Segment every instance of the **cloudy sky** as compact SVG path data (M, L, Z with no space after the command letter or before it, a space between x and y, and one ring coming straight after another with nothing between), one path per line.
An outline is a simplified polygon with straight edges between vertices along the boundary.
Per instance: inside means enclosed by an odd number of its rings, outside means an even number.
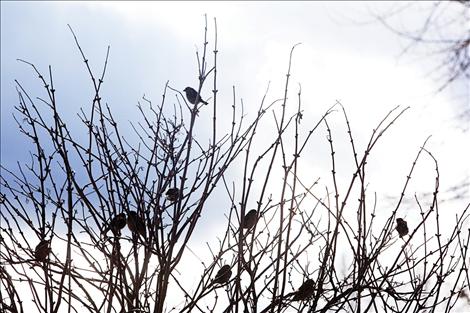
M269 82L271 99L281 98L288 57L292 44L303 43L295 50L292 74L292 96L297 92L297 86L301 84L306 117L316 118L338 99L345 106L359 142L367 139L376 123L394 106L411 107L387 139L387 148L379 153L381 175L388 175L390 156L405 169L426 136L432 136L428 146L438 159L443 173L442 188L448 188L469 178L470 147L461 144L468 139L468 122L456 119L470 99L462 83L436 94L439 84L430 73L435 64L418 53L400 54L408 42L377 23L372 13L390 13L397 5L392 3L300 2L144 2L138 3L114 2L2 2L1 23L1 113L2 164L10 166L26 156L27 148L11 116L17 97L14 80L18 80L34 97L43 95L40 84L28 66L15 60L20 58L34 63L40 71L47 72L47 66L52 66L59 101L65 115L73 121L79 108L88 106L93 95L86 71L67 24L73 27L93 69L100 73L108 44L111 48L103 95L118 119L126 122L137 119L139 113L135 107L143 95L159 102L166 80L174 88L182 90L186 85L197 85L197 65L195 51L202 48L204 13L209 17L209 40L213 33L213 17L218 21L219 57L218 80L221 111L230 109L233 85L248 109L257 107ZM419 5L395 22L398 27L413 29L425 15ZM203 94L210 94L210 86L205 86ZM386 181L382 188L387 190L390 182Z
M468 123L457 118L470 99L467 86L461 83L436 94L439 84L430 73L434 65L421 54L400 54L408 42L381 25L374 19L373 13L385 13L394 8L394 3L353 2L143 2L139 3L117 2L5 2L1 1L1 164L10 168L18 161L28 161L28 148L12 117L13 108L18 102L14 79L18 80L34 96L44 96L41 85L30 67L15 60L20 58L33 63L44 73L52 66L59 104L66 117L73 122L80 107L85 107L91 102L93 95L87 73L67 24L73 28L94 70L100 73L108 44L111 50L102 96L120 121L127 122L138 118L137 102L145 95L158 103L167 80L173 88L181 90L186 86L197 86L196 49L202 49L204 14L208 16L210 45L213 45L213 17L217 18L219 55L218 74L220 112L231 112L232 86L236 86L238 97L243 98L248 114L254 114L269 83L271 100L282 97L284 81L291 47L300 42L294 54L292 71L291 94L294 99L300 83L305 114L303 123L313 121L338 100L345 106L361 152L376 124L395 106L411 107L383 140L371 165L372 175L381 178L374 181L373 189L386 196L398 193L419 147L431 135L428 147L439 161L441 173L441 191L469 181L470 171L470 151ZM433 164L426 163L428 174L417 178L416 192L425 192L432 188ZM412 27L421 20L423 11L415 10L397 24ZM312 174L316 177L330 170L311 163ZM333 118L330 126L338 128L338 134L345 129L341 118ZM349 142L339 143L338 152L349 149ZM211 94L211 86L205 86L202 93L207 99ZM470 188L468 184L462 191L468 203ZM349 179L351 172L340 174Z

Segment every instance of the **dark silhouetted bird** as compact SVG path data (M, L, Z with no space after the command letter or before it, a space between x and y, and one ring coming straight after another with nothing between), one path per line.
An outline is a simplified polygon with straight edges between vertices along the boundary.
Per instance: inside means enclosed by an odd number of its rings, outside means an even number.
M251 210L247 213L245 215L241 222L243 230L244 229L250 229L257 223L258 217L257 210L253 209L254 210Z
M117 234L126 226L127 218L126 220L126 215L125 213L121 213L117 215L110 221L109 227L106 231L110 229L113 233L113 234Z
M50 240L43 240L36 246L34 254L35 258L37 261L42 262L46 260L51 250L50 245Z
M146 236L146 229L144 221L141 217L138 216L137 212L133 211L129 211L127 221L128 228L134 233L136 233L140 235L145 238Z
M311 279L307 279L300 287L297 292L296 291L292 300L295 301L303 301L307 299L313 295L315 289L314 285L315 285L313 280Z
M401 218L397 218L396 220L397 224L395 229L396 229L399 234L400 238L408 234L409 230L407 224L407 222Z
M169 201L174 202L178 200L180 196L180 192L178 188L169 188L166 193L166 197Z
M215 284L224 284L228 282L232 274L232 273L231 269L229 265L223 265L218 271L215 277L212 282L213 286Z
M200 94L198 98L198 94L197 91L190 87L187 87L183 90L186 94L186 96L189 102L193 104L194 104L202 103L207 105L208 103L205 101L201 99ZM197 100L197 103L196 102Z

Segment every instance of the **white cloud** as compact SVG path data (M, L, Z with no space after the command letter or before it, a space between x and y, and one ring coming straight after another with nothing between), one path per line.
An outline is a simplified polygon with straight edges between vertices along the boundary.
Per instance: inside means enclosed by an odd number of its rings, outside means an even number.
M302 101L305 111L302 127L309 129L320 115L338 99L346 108L359 153L363 153L368 138L380 119L395 105L412 107L381 140L369 164L371 178L369 189L383 195L398 196L416 152L427 136L433 135L428 146L438 159L441 170L441 190L446 190L470 175L470 146L462 143L468 142L468 135L450 126L456 113L449 93L434 94L437 85L424 72L421 64L405 62L395 58L400 48L394 35L372 24L358 26L344 19L360 4L333 3L285 2L252 3L242 2L83 2L79 3L17 4L2 2L2 69L8 68L7 74L2 70L2 126L9 119L11 108L17 101L13 92L6 95L3 90L12 90L10 82L20 68L12 65L16 57L26 57L40 63L43 70L49 62L59 69L60 95L64 102L64 110L72 114L79 104L85 106L93 95L82 92L86 88L76 82L86 79L83 65L65 24L70 23L77 33L84 49L98 71L107 45L111 43L111 57L104 87L106 99L124 122L134 119L137 111L133 108L142 94L149 94L157 104L167 78L176 89L197 82L195 47L202 48L204 13L208 14L209 52L213 43L213 16L217 17L219 34L219 100L222 128L223 118L231 115L232 85L237 87L237 96L244 99L246 111L253 117L269 80L271 84L267 102L282 97L289 53L293 43L302 42L294 52L289 98L291 104L296 105L298 85L302 86ZM320 184L331 184L329 152L325 138L326 132L323 125L313 139L315 145L304 157L305 166L300 174L305 183L321 176ZM341 112L336 112L331 118L335 139L341 188L343 193L352 174L351 150ZM225 218L222 213L228 206L218 207L216 200L206 212L217 212L218 221L205 215L201 220L211 227L201 227L195 235L195 253L206 251L203 243L215 239L210 235L224 228ZM433 164L427 158L414 176L410 196L415 192L428 192L433 185ZM2 149L2 154L15 161L25 154L25 145L11 145L12 149ZM260 149L265 147L272 132L270 128L259 129ZM199 272L191 271L194 258L188 257L183 264L184 270L198 277ZM211 96L212 82L207 82L203 95ZM23 79L33 86L35 77L24 75ZM270 192L277 195L278 190L274 187ZM10 136L13 126L5 132ZM270 112L266 118L272 123ZM174 101L173 93L168 99ZM13 14L6 20L7 13Z

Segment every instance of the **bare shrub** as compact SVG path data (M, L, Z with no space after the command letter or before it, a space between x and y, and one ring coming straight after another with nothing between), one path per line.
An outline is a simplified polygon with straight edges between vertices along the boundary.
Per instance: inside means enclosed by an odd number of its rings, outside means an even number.
M209 59L206 21L202 53L197 55L199 66L197 93L207 103L187 100L179 89L166 84L160 104L155 104L146 98L138 105L143 120L131 123L136 138L135 143L118 123L100 95L105 76L108 56L100 76L93 73L84 52L73 34L94 88L91 105L77 113L86 136L76 136L61 115L61 104L56 100L52 70L45 76L32 64L27 62L44 86L45 97L35 98L17 81L19 103L16 115L19 129L34 145L30 162L13 169L2 168L1 255L2 312L31 312L31 306L39 312L303 312L371 312L449 311L468 300L470 280L468 271L469 255L468 204L450 225L442 225L439 198L439 169L437 161L424 145L420 147L393 208L385 211L367 189L367 163L376 145L408 108L394 108L376 125L363 153L356 146L346 110L337 102L316 121L303 120L300 87L296 99L288 99L293 47L291 51L283 96L271 102L267 90L254 117L249 121L233 90L232 125L218 125L217 54L217 28L214 22L213 57ZM223 190L231 205L227 207L225 232L213 234L219 244L209 245L204 255L193 252L191 240L201 227L201 217L211 209L207 206L216 190ZM404 218L403 200L416 165L423 157L434 161L435 185L428 199L415 198L416 219L397 227L396 218ZM349 137L353 167L349 181L339 181L335 141L329 119L333 115L342 117ZM331 174L320 183L314 173L302 175L312 149L322 144L329 150ZM183 262L196 253L202 264L191 266L193 272L200 267L197 281L185 279ZM213 95L209 100L199 93L211 78ZM198 137L200 127L211 127L210 138ZM241 175L228 175L236 162L241 165ZM265 125L271 125L271 138L259 135ZM200 125L201 116L212 116L212 125ZM312 141L317 133L327 137L319 142ZM176 96L176 104L168 99L169 93Z

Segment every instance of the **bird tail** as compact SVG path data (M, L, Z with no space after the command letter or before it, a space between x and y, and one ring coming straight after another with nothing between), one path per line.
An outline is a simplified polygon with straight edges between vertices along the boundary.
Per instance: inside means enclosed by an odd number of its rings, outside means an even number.
M201 99L201 101L203 104L208 105L208 102Z

